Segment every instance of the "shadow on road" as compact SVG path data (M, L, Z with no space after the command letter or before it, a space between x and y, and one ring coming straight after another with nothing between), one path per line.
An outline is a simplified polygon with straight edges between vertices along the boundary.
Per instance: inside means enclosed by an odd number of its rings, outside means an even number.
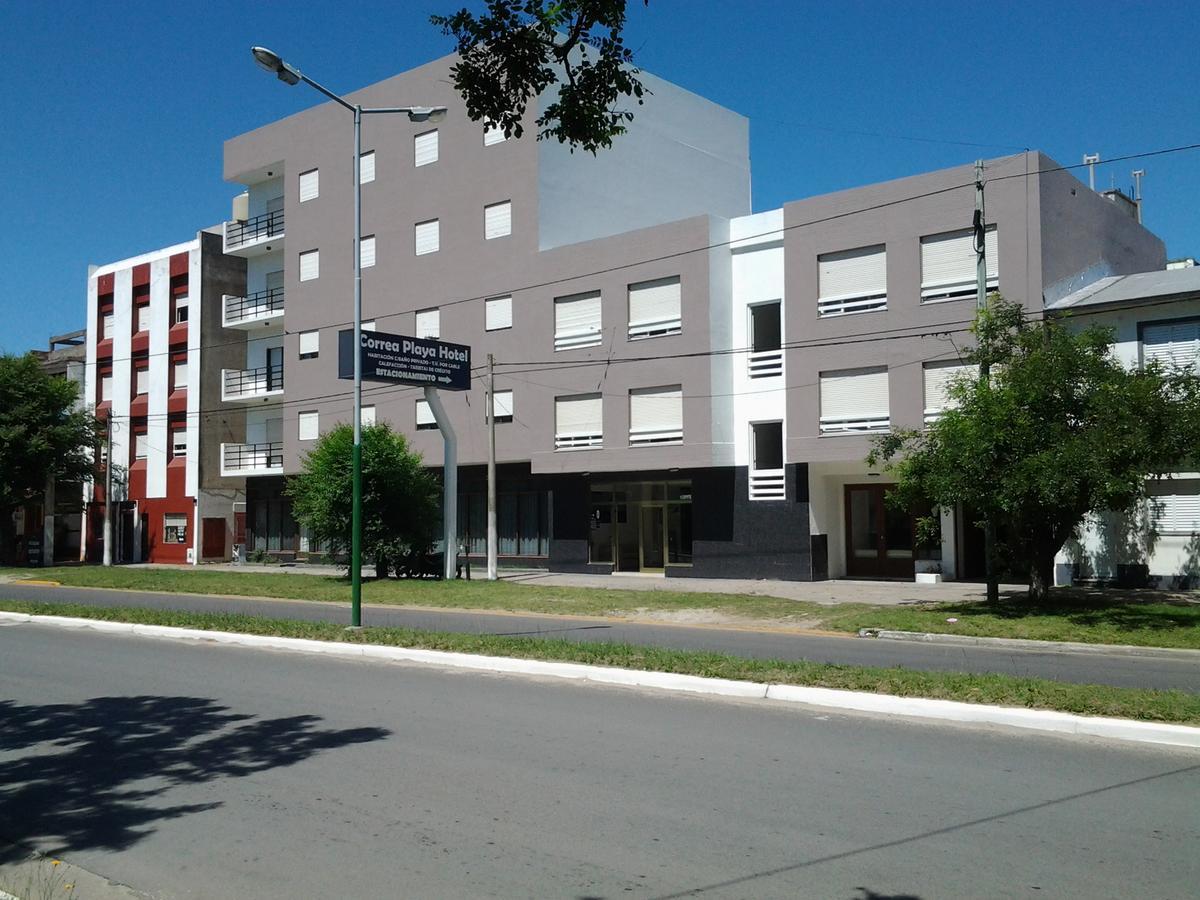
M152 832L154 823L218 807L218 802L172 805L166 801L170 788L242 776L300 762L320 752L384 738L391 732L378 726L337 730L319 729L320 717L307 715L266 720L234 712L210 699L191 697L136 696L95 698L78 704L24 706L0 700L0 864L25 856L17 844L33 845L47 853L60 853L90 849L123 850Z

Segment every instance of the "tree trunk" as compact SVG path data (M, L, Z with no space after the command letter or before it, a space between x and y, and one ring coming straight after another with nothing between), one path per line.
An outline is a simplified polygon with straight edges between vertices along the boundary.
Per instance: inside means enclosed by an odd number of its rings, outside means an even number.
M1045 602L1048 596L1049 589L1053 584L1054 559L1057 550L1048 553L1042 552L1036 552L1031 560L1029 591L1028 596L1030 601L1037 603Z
M386 557L380 556L375 559L375 578L382 580L387 578L389 573L389 564Z

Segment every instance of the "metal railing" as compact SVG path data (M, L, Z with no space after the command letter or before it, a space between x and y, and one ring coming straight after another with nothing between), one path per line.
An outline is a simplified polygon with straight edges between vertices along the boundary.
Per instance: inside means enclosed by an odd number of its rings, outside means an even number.
M785 469L763 469L757 470L751 469L749 475L749 496L751 500L786 500Z
M239 473L280 469L283 465L283 442L267 442L250 444L221 444L221 465L223 473Z
M248 370L223 370L223 395L225 399L252 396L283 390L284 382L282 363Z
M282 312L284 307L284 288L278 287L250 293L243 297L225 295L224 315L226 325L262 317L275 312Z
M262 214L245 220L233 220L225 223L225 249L229 250L267 238L278 237L284 235L284 211L279 210Z
M751 352L748 358L748 376L752 378L777 377L783 375L783 352L781 349Z

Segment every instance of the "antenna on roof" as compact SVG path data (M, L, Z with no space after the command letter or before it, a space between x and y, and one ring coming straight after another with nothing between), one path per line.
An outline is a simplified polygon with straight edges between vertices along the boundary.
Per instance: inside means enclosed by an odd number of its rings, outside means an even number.
M1142 222L1142 199L1141 180L1146 174L1144 169L1138 169L1131 173L1134 180L1134 198L1137 214L1137 220L1140 225Z
M1095 167L1101 160L1100 154L1085 154L1083 157L1083 164L1089 167L1089 186L1091 190L1095 191Z

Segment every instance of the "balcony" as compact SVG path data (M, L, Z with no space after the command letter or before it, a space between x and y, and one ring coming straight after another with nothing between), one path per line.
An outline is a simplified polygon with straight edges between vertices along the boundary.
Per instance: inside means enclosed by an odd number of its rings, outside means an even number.
M228 295L223 295L223 327L250 330L273 324L282 320L284 313L284 292L282 288L271 288L251 293L244 297Z
M284 211L278 210L243 220L228 221L224 223L224 253L244 257L258 256L282 247L284 235Z
M282 472L283 462L283 442L269 442L250 444L222 443L220 447L221 451L221 476L232 477L256 475L278 474Z
M222 370L222 401L245 403L282 395L284 387L283 364L277 364L248 370Z

